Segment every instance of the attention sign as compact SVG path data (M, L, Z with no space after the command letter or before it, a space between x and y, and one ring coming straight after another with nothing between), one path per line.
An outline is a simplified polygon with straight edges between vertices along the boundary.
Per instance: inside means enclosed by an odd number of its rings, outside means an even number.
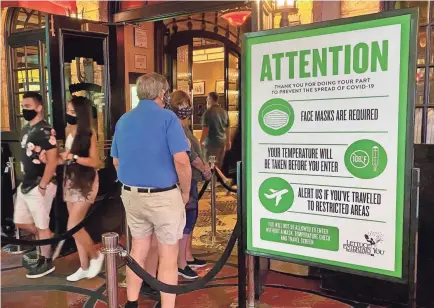
M410 27L413 16L408 14L382 18L367 18L363 21L345 22L341 24L288 30L282 29L246 35L245 40L244 168L247 217L247 249L249 253L340 268L398 278L402 278L403 260L403 241L406 182L405 175L408 170L406 152L412 132L407 130L407 123L413 121L412 104L408 97L412 90L409 86L410 52Z

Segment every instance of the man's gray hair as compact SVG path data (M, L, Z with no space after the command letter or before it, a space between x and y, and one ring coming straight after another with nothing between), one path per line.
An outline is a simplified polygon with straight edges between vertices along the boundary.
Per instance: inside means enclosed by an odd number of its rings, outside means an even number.
M165 93L168 89L168 83L165 77L155 72L143 75L138 78L136 83L137 89L137 95L140 100L153 100L159 96L163 90Z

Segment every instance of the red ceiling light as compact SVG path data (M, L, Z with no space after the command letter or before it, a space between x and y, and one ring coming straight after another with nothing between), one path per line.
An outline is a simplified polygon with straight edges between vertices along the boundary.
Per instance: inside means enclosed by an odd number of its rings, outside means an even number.
M246 10L242 10L238 11L232 11L225 13L224 13L220 16L227 21L231 25L235 27L238 27L243 25L247 18L251 15L251 11Z

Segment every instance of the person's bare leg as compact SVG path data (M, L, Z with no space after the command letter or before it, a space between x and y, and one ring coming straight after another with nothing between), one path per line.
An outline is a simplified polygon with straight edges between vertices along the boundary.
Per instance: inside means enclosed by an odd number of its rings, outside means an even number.
M178 247L178 243L171 245L163 244L159 243L158 246L159 257L158 276L158 280L171 285L177 285L178 279L177 257L179 248ZM161 292L161 308L175 308L176 294L170 294Z
M35 225L36 224L15 224L16 228L27 231L28 232L36 236L38 235L38 230Z
M216 169L216 171L225 182L229 179L222 173L222 172L218 167L214 168Z
M194 261L194 257L192 253L192 247L193 233L189 234L188 236L186 250L186 255L185 253L186 261Z
M42 240L46 239L50 239L53 235L53 234L49 228L47 229L38 229L38 234L37 232L38 239ZM45 257L46 258L50 258L51 256L51 245L46 245L44 246L40 246L41 251L41 255Z
M36 240L45 239L47 239L53 237L53 234L50 229L41 230L42 232L42 237L40 237L40 230L33 224L16 224L15 226L21 230L24 230L34 235ZM41 251L41 253L44 257L49 258L51 253L51 249L50 245L45 245L47 246L42 246L40 247Z
M133 259L143 268L145 261L147 257L151 242L152 235L150 235L143 238L137 239L133 237L132 240L132 246L130 254ZM127 293L127 297L128 301L132 301L133 302L138 300L141 287L142 281L138 276L127 267L126 275Z
M88 269L89 265L89 260L97 256L97 252L95 248L94 243L87 232L83 227L77 232L73 236L76 243L80 261L81 267L84 270ZM69 215L67 228L70 230L82 221L87 213L90 206L90 204L85 202L81 202L73 203L68 202L67 204Z
M155 278L157 277L158 261L159 257L158 252L158 242L156 238L155 234L153 234L151 243L149 251L147 257L145 261L145 265L144 269L151 275Z
M179 240L179 245L178 262L178 266L180 269L184 269L187 265L187 261L186 256L187 248L189 241L189 235L185 234L184 234L181 240Z

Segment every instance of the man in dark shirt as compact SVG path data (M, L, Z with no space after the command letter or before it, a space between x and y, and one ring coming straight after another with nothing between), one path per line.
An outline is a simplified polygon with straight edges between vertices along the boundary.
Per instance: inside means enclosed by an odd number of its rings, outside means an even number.
M43 103L42 96L35 92L26 92L23 96L22 105L23 118L29 123L22 128L21 137L21 168L24 175L23 181L17 190L17 198L15 203L14 222L18 228L26 230L35 235L39 239L46 239L51 238L53 234L49 228L50 214L53 199L56 193L56 184L52 182L57 165L57 158L56 135L49 123L44 120L43 115ZM39 266L29 272L26 276L29 278L37 278L42 277L54 271L55 268L50 257L51 256L50 245L40 247L42 256Z
M207 161L211 155L216 157L216 164L218 168L222 167L223 160L225 152L226 151L230 150L231 146L230 130L228 117L226 111L218 105L218 94L214 92L210 92L207 98L207 103L209 107L204 114L202 118L202 133L200 141L205 147Z

